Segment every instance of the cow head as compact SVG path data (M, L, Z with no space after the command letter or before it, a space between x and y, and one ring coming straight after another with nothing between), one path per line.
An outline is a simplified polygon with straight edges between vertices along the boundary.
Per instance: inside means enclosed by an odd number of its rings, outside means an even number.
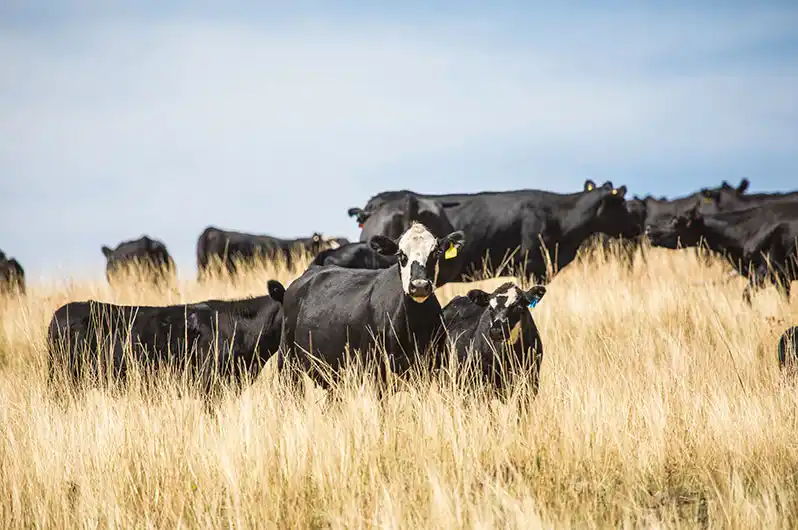
M422 303L433 294L435 288L439 286L440 266L447 266L447 261L454 261L465 242L463 231L456 231L438 239L422 224L414 222L406 232L396 241L384 236L378 235L372 236L369 242L372 249L383 255L396 255L398 259L398 266L404 294L412 298L415 302Z
M488 310L489 326L489 339L494 342L505 341L512 344L516 343L520 336L522 315L530 308L534 308L544 295L546 291L546 287L538 285L525 291L508 281L496 289L493 293L489 294L479 289L474 289L468 292L467 296L473 303Z
M590 179L587 179L584 184L583 191L587 192L592 191L598 187L595 182ZM602 187L611 189L613 186L612 181L605 181Z
M642 231L642 225L633 216L626 206L625 195L627 190L626 186L614 187L611 182L607 181L603 185L583 194L572 214L575 218L571 218L575 225L585 227L589 225L591 230L604 233L609 235L630 238L638 236Z
M655 224L647 223L644 231L653 245L666 248L675 249L680 243L684 246L694 246L699 243L702 235L703 221L703 215L700 210L701 204L697 202L692 208L677 213L668 219L663 219Z

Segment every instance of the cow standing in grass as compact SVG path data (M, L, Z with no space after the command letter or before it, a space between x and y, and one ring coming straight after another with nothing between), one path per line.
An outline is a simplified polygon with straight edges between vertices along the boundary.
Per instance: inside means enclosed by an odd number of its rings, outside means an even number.
M125 381L132 361L143 370L188 369L188 378L208 388L215 376L228 381L239 381L246 373L255 378L262 366L279 347L282 324L282 302L285 289L278 281L270 280L268 284L269 295L243 300L211 300L192 304L168 306L126 306L94 301L71 302L56 310L49 325L48 336L50 381L63 374L68 383L75 384L83 377L111 377Z
M25 283L24 270L17 260L13 258L9 258L0 250L0 294L25 294Z
M211 226L205 229L199 237L197 244L197 264L199 281L204 280L215 265L219 265L231 275L236 275L239 262L247 261L264 260L268 261L281 260L289 270L294 266L295 254L305 252L315 257L318 253L327 248L336 248L349 242L344 238L331 238L315 232L311 237L292 239L283 239L265 235L258 235L219 229Z
M453 232L443 237L435 237L423 224L415 223L396 241L380 235L372 237L369 244L381 254L396 256L399 262L387 269L372 270L331 267L311 267L287 288L284 303L284 331L278 366L282 372L292 363L324 387L329 385L321 370L313 368L313 356L336 373L344 364L346 347L356 350L363 362L375 361L384 367L382 355L386 356L390 371L401 373L411 367L422 354L437 356L443 335L441 307L434 290L457 273L456 257L465 242L462 232Z
M525 291L508 281L489 294L481 289L473 289L464 296L455 297L444 307L443 312L447 333L461 363L473 358L485 381L501 391L506 387L512 373L520 368L530 375L531 389L533 396L537 395L539 386L539 374L543 356L543 348L539 333L528 308L534 308L547 291L544 286L535 286Z
M133 272L132 268L137 268L136 273L143 274L145 280L158 285L167 284L176 274L175 264L164 243L144 235L139 239L121 242L114 250L104 245L100 248L106 259L106 276L109 283L113 283L118 275Z

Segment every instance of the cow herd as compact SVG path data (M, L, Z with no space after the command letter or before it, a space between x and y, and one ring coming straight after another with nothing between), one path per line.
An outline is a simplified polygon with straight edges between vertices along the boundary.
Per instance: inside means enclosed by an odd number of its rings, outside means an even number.
M544 348L530 310L542 300L551 277L576 259L579 248L595 237L607 244L617 240L629 266L638 253L645 259L647 245L674 249L681 246L703 247L727 258L733 267L750 281L741 296L748 304L757 290L771 283L789 300L791 280L798 279L798 192L747 194L748 182L745 178L736 187L726 183L674 199L648 197L627 199L627 187L586 181L582 190L567 194L530 190L438 195L419 194L408 190L383 192L347 212L362 229L358 243L314 234L308 238L289 240L207 227L197 241L198 278L202 282L214 268L235 277L242 263L249 260L276 260L292 268L298 252L312 255L312 263L286 288L275 280L268 281L268 296L239 300L214 300L164 307L123 306L90 300L65 304L54 313L48 332L50 379L64 375L66 381L78 382L83 374L109 374L124 379L132 362L143 368L184 367L206 386L213 380L240 381L243 376L255 377L264 363L276 354L278 371L294 383L301 373L327 388L352 360L373 367L381 381L389 374L401 375L420 363L440 369L453 352L458 360L474 362L485 381L502 390L519 371L527 376L536 395ZM102 246L109 282L122 267L135 263L152 271L154 283L166 280L176 267L164 244L146 237L111 248ZM526 289L508 281L490 293L475 288L442 306L436 297L436 289L450 282L467 282L499 275L519 276ZM20 265L0 252L0 289L24 293L24 274ZM790 328L777 344L781 366L794 363L798 328Z

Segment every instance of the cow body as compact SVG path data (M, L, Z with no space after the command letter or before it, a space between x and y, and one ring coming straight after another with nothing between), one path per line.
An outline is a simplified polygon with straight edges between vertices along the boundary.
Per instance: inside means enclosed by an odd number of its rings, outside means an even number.
M346 347L356 350L361 359L381 362L383 353L387 358L390 370L401 374L416 361L418 355L437 350L442 334L441 307L434 293L434 288L443 284L449 259L464 245L462 233L456 232L437 239L423 225L415 223L398 241L375 235L369 243L382 254L397 256L399 262L387 269L372 270L331 267L312 267L290 285L285 295L283 340L278 365L282 371L288 362L294 362L318 383L324 386L328 383L319 371L312 368L311 355L336 372L344 365Z
M9 258L0 250L0 295L5 294L25 294L26 289L25 284L24 270L17 260L13 258Z
M703 242L712 250L726 255L737 271L750 278L744 294L745 301L749 301L754 290L762 287L769 282L778 284L782 294L789 298L791 281L798 278L798 257L796 246L798 235L798 202L783 201L744 209L707 215L700 213L697 207L664 223L657 225L647 225L646 230L653 245L675 249L679 243L685 246L695 246Z
M551 263L557 272L573 261L580 246L593 234L599 232L628 238L639 236L642 227L634 222L624 204L625 187L615 188L606 184L587 192L564 194L535 190L525 190L455 195L417 195L422 198L455 205L445 209L446 215L455 229L463 231L468 242L461 256L463 281L484 277L483 270L490 275L504 274L510 271L532 277L539 283L547 280L547 263ZM395 200L407 191L379 194L380 199L372 198L364 211L374 211L381 204Z
M285 290L280 283L272 280L269 284L269 296L234 301L212 300L193 304L170 306L125 306L95 301L72 302L61 307L55 312L48 330L50 380L60 371L67 376L67 381L75 383L84 375L112 374L124 381L131 361L146 369L162 370L168 365L177 370L188 368L192 377L208 385L213 373L228 381L237 381L246 373L254 377L279 346L282 323L282 298Z
M383 269L388 268L396 264L399 259L395 256L384 256L376 251L366 242L357 242L347 244L335 249L327 249L318 254L311 264L311 266L323 266L332 265L345 268L364 269Z
M502 390L509 381L508 376L519 367L530 373L532 394L537 395L539 384L539 374L543 356L543 348L537 327L527 307L533 307L540 301L545 293L544 286L535 286L525 292L509 282L502 285L490 294L478 289L473 289L465 296L454 297L442 310L448 336L452 342L459 360L464 361L474 357L485 381Z
M237 273L237 263L242 261L263 260L276 260L281 259L290 270L294 265L295 252L306 252L314 256L326 248L335 248L349 242L342 238L329 238L317 233L308 238L286 239L278 238L266 235L259 235L223 230L213 227L208 227L201 234L197 243L197 266L200 280L204 279L214 260L218 261L230 275Z
M116 275L131 267L139 267L139 272L143 273L145 279L157 284L167 283L175 273L175 264L166 247L162 242L144 235L139 239L121 242L116 248L112 249L103 245L101 249L106 259L106 276L109 283L113 283Z

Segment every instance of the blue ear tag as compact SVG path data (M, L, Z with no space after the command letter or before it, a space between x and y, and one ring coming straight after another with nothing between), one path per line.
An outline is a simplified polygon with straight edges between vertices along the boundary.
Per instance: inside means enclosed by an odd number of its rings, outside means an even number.
M528 307L533 308L537 305L540 300L540 298L535 298L529 303Z

